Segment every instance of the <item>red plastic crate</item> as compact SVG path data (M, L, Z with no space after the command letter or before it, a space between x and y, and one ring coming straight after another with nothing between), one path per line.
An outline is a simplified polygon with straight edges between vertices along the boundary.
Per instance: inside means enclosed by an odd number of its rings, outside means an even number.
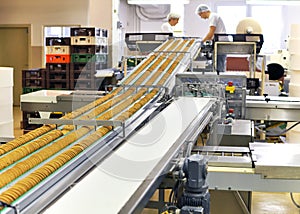
M70 63L70 58L71 60L70 54L54 54L56 55L50 54L46 54L46 63Z

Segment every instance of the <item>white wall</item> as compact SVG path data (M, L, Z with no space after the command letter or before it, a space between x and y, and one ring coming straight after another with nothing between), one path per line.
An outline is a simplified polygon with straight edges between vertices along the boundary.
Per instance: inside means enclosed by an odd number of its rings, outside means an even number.
M49 1L43 0L38 1L36 0L0 0L0 25L14 24L18 25L27 24L31 25L31 46L43 46L43 26L48 25L70 25L93 26L104 28L109 30L109 44L112 44L113 33L113 28L116 29L116 19L113 23L113 17L116 18L113 13L114 8L117 13L119 2L119 0L110 1L106 0L53 0ZM109 51L113 51L111 47Z
M300 6L295 6L295 5L293 6L288 6L284 7L283 11L284 17L285 15L284 24L285 22L284 27L282 34L282 38L287 40L290 33L290 28L291 24L300 24L300 15L299 10L300 12ZM284 45L284 40L283 43L282 45Z
M136 22L134 10L135 7L127 4L127 0L120 0L119 11L119 19L122 24L122 26L120 30L119 39L119 54L118 59L120 60L122 56L127 55L128 52L125 41L125 33L128 32L135 32L136 26L135 27Z
M199 16L195 14L196 7L200 4L208 4L214 12L217 4L225 4L226 1L232 3L236 2L240 5L245 4L245 0L190 0L190 3L184 6L184 36L200 37L204 37L208 30L207 20L202 20ZM127 31L136 32L144 32L151 31L153 32L158 30L163 21L144 21L139 19L135 14L134 6L130 5L127 5L127 12L130 11L126 17L127 21ZM300 6L291 5L293 6L283 6L283 16L284 27L281 32L281 42L280 47L285 49L286 45L285 41L288 37L290 29L290 25L294 23L300 23ZM125 2L124 5L126 5L127 0L120 0Z
M121 0L122 4L120 19L124 24L125 22L124 28L126 32L159 32L161 24L167 20L160 20L148 21L142 20L136 15L135 6L127 4L127 0ZM179 20L185 22L183 23L184 29L184 36L202 37L207 33L208 27L206 21L205 21L195 14L196 7L200 4L203 3L210 5L213 9L213 1L207 0L191 0L189 4L184 5L184 20Z
M128 5L126 0L120 0L120 4L114 3L119 0L62 0L53 0L49 1L43 0L0 0L0 25L13 24L21 25L22 24L31 24L31 46L43 46L43 25L70 25L97 26L105 28L110 30L110 36L112 36L111 30L115 28L116 20L112 13L113 9L124 26L114 39L121 40L125 32L139 32L156 31L164 21L141 21L136 15L134 5ZM198 4L203 3L207 3L214 11L216 3L221 2L221 0L190 0L190 4L184 5L184 35L189 36L196 36L203 37L206 33L208 29L207 23L195 14L195 10ZM291 23L300 23L300 6L285 6L283 10L285 27L282 32L282 46L284 46L284 39L288 38Z
M113 14L112 16L113 6L113 1L101 0L80 0L89 2L88 17L88 23L86 23L90 26L94 26L102 28L109 30L110 35L111 34L113 29L112 22ZM77 1L72 0L75 2ZM111 39L111 38L112 37L108 38Z
M189 2L191 3L186 5L185 4L184 23L184 32L185 36L200 37L204 37L206 34L208 30L208 26L207 21L202 19L195 13L196 9L199 4L206 4L210 6L212 8L213 4L211 3L214 1L204 0L194 0Z
M115 32L116 28L115 23L113 21L114 13L118 12L117 11L114 7L115 3L114 1L100 0L89 0L88 15L88 26L94 26L102 28L107 29L109 34L108 41L109 48L108 51L109 53L108 64L110 67L113 63L114 65L114 59L110 56L114 55L112 53L115 51L113 46L112 45L112 41L114 36L115 36L113 32Z
M32 34L31 43L32 46L43 46L43 25L88 25L88 8L89 0L62 0L53 0L49 1L45 0L0 0L0 24L31 24L31 36Z

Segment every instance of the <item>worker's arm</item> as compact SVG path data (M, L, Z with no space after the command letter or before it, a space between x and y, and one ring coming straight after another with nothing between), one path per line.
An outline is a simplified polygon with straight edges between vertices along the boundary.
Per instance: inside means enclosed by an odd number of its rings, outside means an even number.
M208 40L212 40L215 32L216 27L214 26L210 26L209 28L209 32L207 34L202 40L202 42L204 42Z

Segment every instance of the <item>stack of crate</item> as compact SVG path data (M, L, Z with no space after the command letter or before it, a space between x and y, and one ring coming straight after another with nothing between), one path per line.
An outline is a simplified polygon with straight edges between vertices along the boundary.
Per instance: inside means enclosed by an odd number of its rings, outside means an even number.
M23 94L24 94L40 90L46 88L46 69L42 68L38 68L34 69L26 69L22 70L22 82Z
M24 94L44 89L46 89L46 73L47 73L45 68L37 68L35 69L26 69L22 70L22 82L23 94ZM41 126L42 125L30 124L29 123L29 119L27 118L38 118L40 117L38 112L32 111L34 112L22 111L22 119L20 123L21 130L22 128L24 133L24 134L28 132Z
M47 68L46 85L47 89L70 89L70 37L47 37L46 40L46 70Z
M96 71L107 68L108 44L108 31L104 29L93 27L84 27L80 28L71 28L71 52L70 85L70 89L83 90L98 90L99 84L96 79L95 76Z

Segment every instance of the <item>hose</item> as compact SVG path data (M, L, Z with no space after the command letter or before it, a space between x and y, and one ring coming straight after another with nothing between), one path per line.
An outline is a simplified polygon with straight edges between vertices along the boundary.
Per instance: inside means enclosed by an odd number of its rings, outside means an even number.
M285 134L296 126L300 124L300 121L294 124L294 125L287 129L283 131L278 134L270 133L269 134L267 131L266 136L274 137L277 137Z
M290 191L290 196L293 203L298 209L300 209L300 205L296 203L295 199L294 201L293 193L291 192Z

